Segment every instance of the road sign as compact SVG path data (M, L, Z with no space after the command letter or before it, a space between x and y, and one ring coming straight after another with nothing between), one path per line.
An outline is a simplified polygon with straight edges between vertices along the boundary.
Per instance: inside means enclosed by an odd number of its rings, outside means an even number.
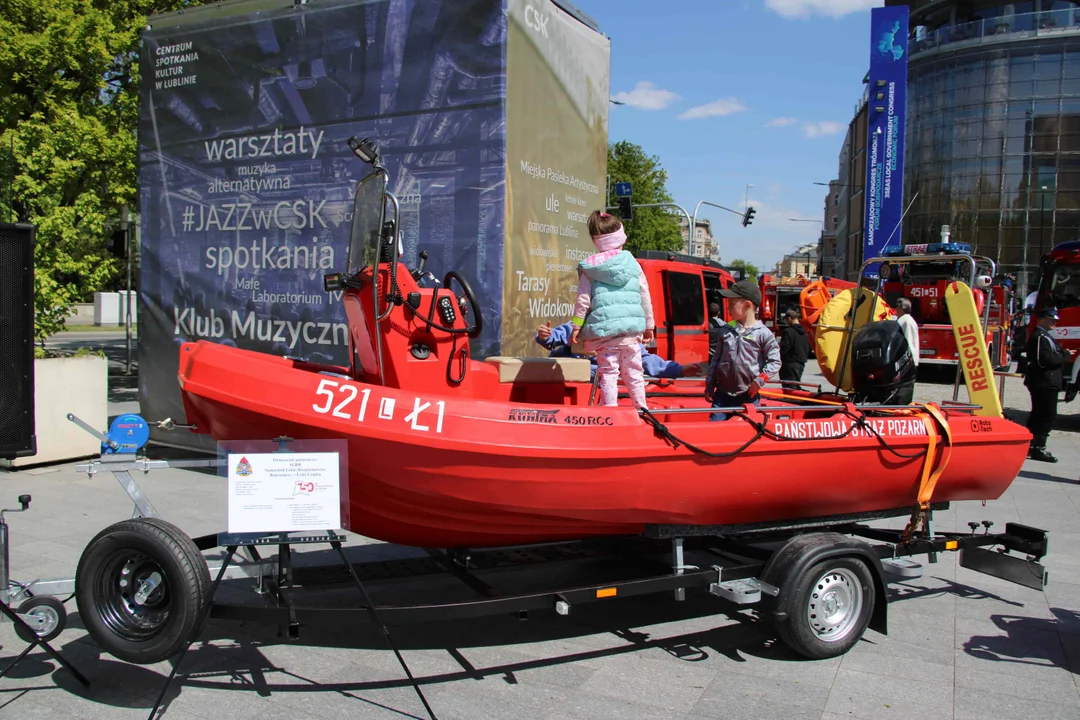
M630 197L632 194L632 183L628 182L620 182L615 184L615 192L617 197Z

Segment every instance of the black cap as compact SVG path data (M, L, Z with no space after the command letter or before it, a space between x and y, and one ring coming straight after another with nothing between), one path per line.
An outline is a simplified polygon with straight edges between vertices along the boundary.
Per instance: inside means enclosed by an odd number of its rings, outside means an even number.
M1043 318L1059 319L1059 316L1057 308L1052 306L1047 306L1038 312L1038 317Z
M745 279L739 281L728 288L720 291L721 295L726 298L736 298L749 300L759 307L762 299L760 290L757 284L753 280Z

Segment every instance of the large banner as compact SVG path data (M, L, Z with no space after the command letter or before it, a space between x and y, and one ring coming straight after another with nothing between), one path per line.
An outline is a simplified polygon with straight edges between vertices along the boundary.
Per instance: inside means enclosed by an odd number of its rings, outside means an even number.
M605 208L609 97L610 40L576 20L550 0L508 0L509 16L506 113L507 117L506 159L507 229L503 293L502 354L516 356L546 354L534 340L536 328L549 320L553 326L569 321L576 295L578 263L594 251L585 221L593 210Z
M871 9L871 49L869 79L869 106L865 195L865 213L863 259L879 256L889 247L899 246L901 242L901 221L903 214L903 177L908 48L908 6L900 6Z
M351 136L375 138L380 146L400 205L406 265L414 267L420 250L429 252L427 268L438 277L455 268L471 283L484 310L484 335L472 344L477 357L500 351L506 166L505 118L507 13L504 0L310 0L306 3L240 0L149 19L140 60L140 211L142 215L142 260L139 353L141 411L151 420L184 418L176 376L179 344L200 338L254 350L322 362L348 364L346 319L339 298L322 290L323 274L345 268L352 193L368 168L352 155L345 141ZM206 437L177 433L154 436L160 442L210 446ZM538 106L552 99L535 95Z

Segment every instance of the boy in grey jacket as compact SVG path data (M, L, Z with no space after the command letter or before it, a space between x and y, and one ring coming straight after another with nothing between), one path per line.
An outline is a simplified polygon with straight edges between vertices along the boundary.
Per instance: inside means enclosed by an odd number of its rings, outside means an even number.
M715 407L734 407L749 403L758 404L760 399L758 394L766 382L776 377L781 365L779 346L773 332L756 318L756 312L761 303L761 295L758 285L747 278L720 292L727 300L729 315L736 325L720 327L720 341L718 350L710 363L706 385L705 397ZM728 414L717 413L710 416L711 422L728 420Z

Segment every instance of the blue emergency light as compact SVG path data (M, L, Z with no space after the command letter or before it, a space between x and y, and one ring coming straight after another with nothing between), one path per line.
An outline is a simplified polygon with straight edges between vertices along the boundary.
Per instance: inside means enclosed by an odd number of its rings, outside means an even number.
M971 245L964 243L928 243L930 244L912 245L906 245L902 247L886 250L883 254L888 257L906 257L919 255L952 254L971 255Z

